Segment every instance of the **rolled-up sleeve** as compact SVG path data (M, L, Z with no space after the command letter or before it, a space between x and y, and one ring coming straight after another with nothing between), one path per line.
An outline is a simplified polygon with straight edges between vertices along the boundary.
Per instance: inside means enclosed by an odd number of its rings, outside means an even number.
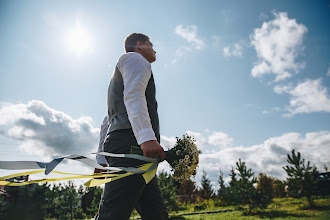
M151 65L141 54L137 53L127 53L120 58L118 63L118 67L122 75L124 84L124 103L127 111L128 117L132 127L135 136L139 145L147 141L153 140L157 140L153 131L149 114L147 104L145 93L149 80L151 76Z

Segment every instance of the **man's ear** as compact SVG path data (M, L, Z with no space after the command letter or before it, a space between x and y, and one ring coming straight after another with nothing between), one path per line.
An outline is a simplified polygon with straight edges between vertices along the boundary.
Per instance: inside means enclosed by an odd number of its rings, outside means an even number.
M139 40L136 45L136 49L141 49L142 44Z

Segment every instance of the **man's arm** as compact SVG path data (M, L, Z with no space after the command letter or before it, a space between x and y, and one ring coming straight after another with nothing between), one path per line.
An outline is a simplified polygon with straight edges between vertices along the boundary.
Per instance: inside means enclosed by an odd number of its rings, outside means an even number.
M131 54L126 54L119 59L118 67L122 75L124 83L124 102L127 112L129 120L132 126L133 132L137 140L137 142L141 147L146 157L158 158L159 156L162 160L166 157L163 149L157 140L154 132L152 128L150 117L148 112L147 103L145 95L146 88L148 83L151 76L151 65L141 54L137 53L129 53Z

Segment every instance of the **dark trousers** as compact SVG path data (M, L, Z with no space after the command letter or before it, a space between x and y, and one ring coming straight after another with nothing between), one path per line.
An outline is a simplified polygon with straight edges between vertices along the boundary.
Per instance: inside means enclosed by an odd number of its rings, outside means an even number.
M154 177L147 185L145 182L141 174L136 174L122 178L106 184L104 190L100 204L99 213L96 219L99 220L128 220L135 206L135 208L141 216L143 220L158 220L168 219L168 211L163 198L158 184L157 177ZM131 146L138 146L137 142L131 129L125 129L112 132L109 134L110 136L104 144L104 151L112 153L129 154L131 150ZM123 158L107 158L109 165L119 167L134 167L143 164L143 162L138 160Z

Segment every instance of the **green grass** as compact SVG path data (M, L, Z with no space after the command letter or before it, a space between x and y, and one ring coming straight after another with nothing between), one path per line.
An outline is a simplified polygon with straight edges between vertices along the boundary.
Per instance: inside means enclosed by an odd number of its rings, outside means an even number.
M283 198L281 199L274 199L274 201L268 208L263 211L256 212L252 215L248 216L244 215L243 211L233 207L211 207L199 212L215 211L216 209L220 213L202 214L197 214L195 211L195 214L188 210L184 211L184 210L177 213L170 213L171 217L170 220L183 220L188 219L197 220L206 220L210 219L214 220L221 219L291 219L330 219L330 198L325 199L319 198L315 200L316 208L308 208L308 204L306 199ZM234 210L236 211L229 211Z
M305 219L319 219L330 220L330 198L318 198L314 200L316 205L316 208L309 208L307 200L304 198L299 199L291 198L275 198L272 204L268 206L268 208L262 211L258 211L249 216L244 214L244 210L240 210L240 208L232 206L216 206L213 200L208 201L204 202L207 208L203 210L196 210L194 204L182 205L180 211L176 212L170 212L170 220L203 220L238 219L273 219L271 220L282 219L296 220ZM137 219L139 216L136 211L133 215Z

